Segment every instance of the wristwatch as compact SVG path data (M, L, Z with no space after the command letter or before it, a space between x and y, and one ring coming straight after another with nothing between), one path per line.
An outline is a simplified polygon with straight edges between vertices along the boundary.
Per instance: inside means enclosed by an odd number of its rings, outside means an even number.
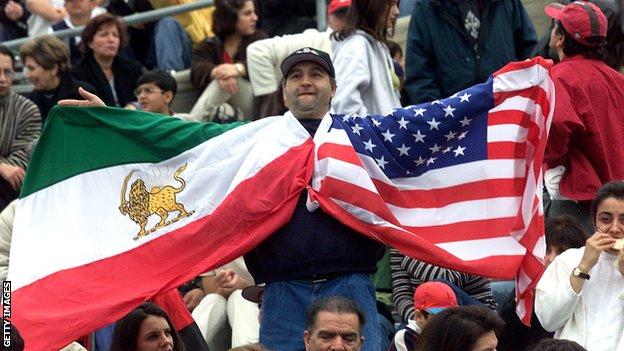
M235 66L239 77L244 77L245 70L245 66L241 63L236 63Z
M575 267L572 272L573 276L583 279L589 280L590 279L590 275L581 271L582 270L578 267Z

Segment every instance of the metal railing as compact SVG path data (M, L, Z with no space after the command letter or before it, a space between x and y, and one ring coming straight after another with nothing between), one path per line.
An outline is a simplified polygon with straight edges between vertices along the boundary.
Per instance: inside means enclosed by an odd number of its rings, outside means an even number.
M214 5L214 0L199 0L194 2L180 5L171 6L140 13L138 13L123 17L124 22L128 25L133 25L142 24L154 21L164 17L170 16L203 8ZM80 35L85 27L83 25L75 28L56 31L49 34L62 38L70 37ZM27 37L4 42L4 45L11 49L16 49L32 38Z
M140 13L138 13L123 17L123 19L127 25L136 25L155 21L161 18L195 10L214 5L214 0L199 0L194 2L180 5L171 6ZM316 0L317 28L320 32L326 29L327 15L326 16L327 6L326 0ZM65 38L80 35L85 27L83 25L75 28L56 31L50 34L61 38ZM26 37L7 41L2 43L10 49L17 49L31 38Z

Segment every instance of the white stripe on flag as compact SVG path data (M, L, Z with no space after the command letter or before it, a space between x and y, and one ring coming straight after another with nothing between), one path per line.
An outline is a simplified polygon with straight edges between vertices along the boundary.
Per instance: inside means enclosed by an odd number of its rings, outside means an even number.
M391 205L388 206L393 214L399 221L402 225L410 227L429 227L434 223L437 225L443 225L469 221L483 220L499 218L507 218L516 216L521 199L521 197L501 197L487 199L456 202L446 206L433 208L413 208L407 209Z
M493 125L487 127L487 142L509 142L520 143L525 142L528 134L528 129L515 124L505 124L501 125Z
M465 261L477 260L489 257L502 256L506 255L515 256L523 256L527 250L511 237L505 236L502 237L483 239L459 241L442 243L437 244L437 246L451 253L457 257Z
M493 82L493 89L494 93L503 92L517 91L530 88L536 86L538 86L548 91L551 85L550 79L548 77L548 70L542 66L536 65L527 68L511 71L495 76ZM540 82L540 84L535 84L535 82Z

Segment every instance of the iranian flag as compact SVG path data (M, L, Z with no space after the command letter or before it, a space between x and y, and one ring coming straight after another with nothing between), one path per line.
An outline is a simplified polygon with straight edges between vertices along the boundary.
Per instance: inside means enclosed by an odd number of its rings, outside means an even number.
M258 244L290 218L299 193L306 187L311 176L314 147L309 135L293 116L267 118L244 125L197 124L159 115L118 109L57 107L53 111L31 160L16 213L11 251L9 279L12 285L12 322L22 333L28 350L57 350L78 337L117 320L143 301L167 292L205 271L233 260Z

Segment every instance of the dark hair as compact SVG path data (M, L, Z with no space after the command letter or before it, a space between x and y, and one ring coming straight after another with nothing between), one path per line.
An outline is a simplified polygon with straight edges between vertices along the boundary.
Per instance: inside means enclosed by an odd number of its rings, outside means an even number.
M493 331L498 335L504 330L504 321L495 312L484 306L470 305L457 307L448 308L436 315L429 318L427 323L422 332L419 344L419 351L437 351L441 350L450 351L461 351L471 349L480 337L489 332Z
M89 46L98 31L104 26L114 24L119 33L120 44L120 48L125 46L128 41L126 26L121 17L113 15L109 13L103 13L91 19L82 32L82 37L80 47L81 50L84 55L91 54L92 50Z
M4 45L0 44L0 54L3 55L9 56L11 60L12 67L14 70L15 62L15 58L12 51L9 49Z
M56 64L58 67L58 76L69 72L71 68L69 50L66 44L56 37L48 35L44 36L38 37L27 42L20 47L20 59L23 64L28 57L33 59L37 64L48 70L53 69Z
M387 19L389 15L393 0L353 0L347 15L345 26L341 31L332 33L332 37L337 40L342 41L354 33L358 29L362 30L369 34L375 39L387 45L388 37L393 34L394 28L389 31L386 25Z
M183 351L184 348L171 321L165 311L155 304L151 302L145 302L132 311L116 323L111 344L109 351L136 351L137 345L137 339L140 328L144 320L151 316L155 316L164 318L170 327L174 345L173 346L173 351Z
M545 235L547 248L557 248L562 252L570 248L579 248L585 245L588 235L577 219L569 215L565 214L554 217L547 217L545 221Z
M339 19L344 19L347 15L349 11L349 7L347 6L348 7L343 7L338 9L334 11L331 15Z
M153 70L145 73L140 76L137 81L137 86L148 83L152 83L154 84L164 91L171 91L175 97L177 90L177 83L175 79L172 75L167 72L163 70Z
M340 296L329 296L314 301L307 309L307 324L306 329L308 332L312 332L319 312L328 312L342 314L354 314L358 317L360 333L366 322L364 313L361 307L353 300Z
M238 19L238 11L241 10L247 1L254 1L252 0L215 0L215 9L213 13L213 20L212 29L213 33L223 41L226 37L235 33L236 31L236 26Z
M387 43L390 54L390 55L393 59L394 57L397 53L400 53L402 57L403 56L403 52L399 44L393 41L389 40Z
M10 324L10 350L15 351L20 351L24 350L25 346L24 340L23 339L17 328L12 324ZM3 322L5 321L3 318Z
M586 349L577 343L573 341L562 339L543 339L528 350L530 351L586 351Z
M620 70L624 64L624 3L620 0L592 0L590 1L601 9L607 18L608 23L605 49L606 55L605 62L611 67L617 70Z
M597 36L586 38L585 40L596 45L594 46L587 46L575 40L563 27L559 21L555 22L556 30L555 28L556 33L563 36L564 40L562 49L564 54L568 57L577 55L581 55L589 59L596 59L604 62L606 57L605 50L605 38Z
M616 181L613 181L606 183L598 190L596 195L591 205L591 212L592 222L595 226L595 219L599 205L605 200L612 197L618 200L624 200L624 181L620 180Z

